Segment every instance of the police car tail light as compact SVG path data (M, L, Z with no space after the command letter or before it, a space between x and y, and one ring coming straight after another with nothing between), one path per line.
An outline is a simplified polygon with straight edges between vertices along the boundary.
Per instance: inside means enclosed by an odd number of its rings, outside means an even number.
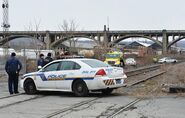
M96 74L96 76L105 76L106 74L107 73L103 70L105 69L100 69Z

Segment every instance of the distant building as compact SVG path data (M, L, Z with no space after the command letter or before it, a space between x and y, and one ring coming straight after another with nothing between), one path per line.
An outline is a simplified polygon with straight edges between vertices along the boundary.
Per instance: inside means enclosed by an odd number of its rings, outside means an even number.
M154 50L161 50L162 48L159 44L155 43L152 44L148 47Z
M69 46L68 46L64 44L60 44L59 47L61 49L64 51L65 51L69 50Z
M126 48L135 49L137 49L139 47L149 47L151 44L141 42L137 41L135 41L131 43L126 46Z

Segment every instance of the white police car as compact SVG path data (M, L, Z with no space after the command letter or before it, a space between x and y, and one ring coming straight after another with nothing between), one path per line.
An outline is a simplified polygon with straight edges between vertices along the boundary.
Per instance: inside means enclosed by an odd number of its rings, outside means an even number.
M94 59L90 59L84 58L82 59L67 59L57 60L53 61L46 65L40 70L37 72L30 73L23 75L23 76L20 81L21 86L25 91L28 94L33 94L37 92L38 91L65 91L74 92L76 96L85 96L87 95L89 91L102 91L102 93L106 94L110 94L113 90L114 89L124 86L124 79L127 78L123 70L123 68L119 67L113 67L101 61Z

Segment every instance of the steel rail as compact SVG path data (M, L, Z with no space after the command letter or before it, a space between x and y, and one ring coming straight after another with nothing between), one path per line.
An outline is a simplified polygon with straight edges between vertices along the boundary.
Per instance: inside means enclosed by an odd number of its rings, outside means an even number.
M0 97L0 100L3 99L9 98L22 95L26 93L21 93L17 94L11 95Z
M163 72L156 73L153 75L140 80L134 82L130 84L127 84L126 87L130 87L144 82L153 78L161 75L165 73L167 71L161 71Z
M145 73L159 69L160 69L161 65L151 65L153 66L142 67L137 69L125 71L125 72L128 77L133 76L139 75L140 74Z
M73 105L68 107L54 112L42 118L51 118L55 116L63 113L69 111L73 109L84 105L92 102L96 100L101 98L102 97L97 97L95 98L94 98L90 100L83 101L79 103L77 103Z
M45 97L46 96L41 95L43 96L40 95L38 95L32 98L29 98L25 100L22 100L8 104L1 106L0 105L0 109L6 108L10 106L16 105L21 103L26 102L37 99ZM9 98L11 97L6 97ZM15 97L15 96L14 95L14 97Z
M114 111L116 112L114 112L108 116L106 117L108 118L112 118L124 111L128 110L130 108L134 105L142 100L144 98L138 98L133 101L129 103L128 104L121 107L116 110Z

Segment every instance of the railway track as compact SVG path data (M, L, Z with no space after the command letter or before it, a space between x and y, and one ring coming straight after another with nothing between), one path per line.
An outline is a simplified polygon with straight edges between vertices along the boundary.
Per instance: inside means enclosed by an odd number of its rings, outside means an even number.
M72 111L71 113L74 111L72 110L80 107L84 105L87 105L98 100L99 99L101 98L99 97L95 98L89 100L83 101L79 103L73 105L63 109L59 110L47 115L47 116L41 118L47 118L64 117L66 116L63 116L64 113ZM108 118L112 118L119 114L132 108L133 108L133 106L142 100L144 99L142 98L138 98L133 100L127 104L114 109L113 111L115 112L110 112L110 114L108 110L103 112L108 113L105 115L99 114L101 115L95 117L97 118L104 117Z
M106 117L108 118L112 118L116 116L121 113L130 109L136 104L142 100L144 98L138 98L134 100L128 103L128 104L121 107L117 109L111 114Z
M125 71L126 75L129 77L134 76L145 73L156 70L161 68L161 64L157 64L157 65L148 66L144 67L136 68L138 69L129 70Z
M126 87L130 87L144 82L153 78L161 75L165 73L165 71L160 71L162 72L154 73L153 75L147 76L145 78L134 81L129 84L126 84Z
M126 71L127 76L128 76L126 85L124 86L126 87L130 87L144 82L148 80L161 75L165 73L165 71L162 71L161 68L162 65L160 64L161 65L157 64L159 65L146 66L148 67L143 67L136 69L128 71ZM137 77L134 76L138 75L137 76ZM143 77L138 77L141 76Z
M18 94L10 96L1 97L0 100L0 109L6 108L11 106L26 102L41 98L46 97L42 95L29 96L25 96L28 98L25 98L24 93L19 93L21 94Z
M51 118L56 116L65 112L70 111L75 108L82 106L86 104L88 104L96 100L101 98L102 97L97 97L92 99L84 101L83 101L79 103L73 105L63 109L59 110L47 115L48 116L42 117L45 118Z
M131 77L136 76L138 75L147 73L153 71L160 69L161 69L162 65L163 66L169 67L167 66L172 65L175 63L166 63L168 64L162 63L164 64L158 64L147 66L141 67L134 69L130 70L126 70L125 72L127 76L127 77ZM180 61L176 63L175 64L184 63L184 61Z
M17 94L11 95L0 97L0 100L13 97L23 95L25 93L21 93Z
M73 108L74 109L81 107L81 106L89 104L93 102L93 103L99 99L103 97L96 97L88 100L82 101L78 103L72 105L68 107L58 110L43 117L44 118L51 118L55 117L59 115L63 115L63 113L71 111L73 112ZM106 117L108 118L112 118L117 115L131 108L137 103L143 99L138 98L140 99L136 99L132 101L125 105L115 109L114 108L114 112L109 113ZM22 100L7 104L2 106L3 105L0 105L0 109L6 108L11 106L19 104L30 101L41 98L46 97L42 95L36 95L36 96L28 98L29 99ZM6 99L11 97L9 96L8 98L8 96L6 97L1 97L0 100L8 100ZM21 95L25 95L23 94L18 94L20 95L10 96L13 97L19 96Z
M101 115L97 116L95 117L97 118L104 117L108 118L112 118L123 112L133 108L133 106L144 99L145 98L137 98L133 100L127 104L114 109L113 112L105 111L106 115L99 114ZM97 100L101 98L102 97L98 97L90 100L83 101L79 103L73 105L63 109L59 110L47 115L48 116L42 117L45 118L52 118L58 116L56 117L60 116L58 117L63 117L65 116L61 116L65 113L71 111L73 112L73 108L74 109L78 108L84 105L90 104L91 102L95 102ZM130 71L127 71L127 74L130 73L134 72L135 73L129 76L134 76L140 74L144 73L143 72L147 73L148 72L154 71L160 69L160 66L162 65L155 65L153 66L145 67ZM159 73L155 73L155 74L151 76L137 81L132 83L132 84L127 85L126 87L134 86L135 85L143 82L147 80L160 75L164 73L166 71L162 71Z

